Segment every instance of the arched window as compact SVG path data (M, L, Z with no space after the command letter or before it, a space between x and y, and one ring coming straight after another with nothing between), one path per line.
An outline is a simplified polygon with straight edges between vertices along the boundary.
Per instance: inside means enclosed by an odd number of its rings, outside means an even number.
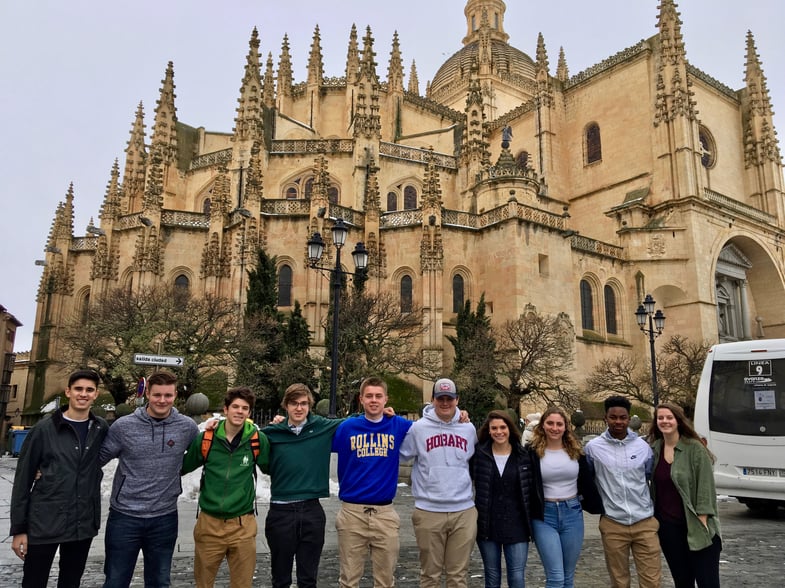
M292 270L290 266L286 264L280 266L278 273L278 307L287 307L292 305Z
M397 210L397 194L394 192L388 192L387 197L387 211L389 212Z
M202 208L202 212L207 215L209 215L211 211L211 200L210 198L206 198L203 203Z
M594 330L593 303L593 298L592 289L590 283L585 280L580 280L580 291L581 313L582 328L585 330Z
M338 188L334 186L330 186L327 191L328 201L332 204L338 204L339 196Z
M297 197L297 190L298 189L293 186L291 186L285 190L285 198L288 199L296 199Z
M404 210L417 209L417 191L415 187L409 185L404 188Z
M314 178L310 178L305 182L304 189L304 195L305 199L310 200L312 196L314 180Z
M453 312L458 313L462 311L465 303L464 282L463 275L457 274L453 278L452 285Z
M400 308L402 313L409 313L412 311L413 303L413 286L412 279L410 276L406 275L401 278L400 285Z
M88 315L90 302L90 293L91 292L87 291L82 298L80 305L79 312L82 322L84 322L88 319Z
M524 170L527 168L529 160L529 155L527 151L521 151L516 157L516 164L519 169Z
M602 153L600 129L597 123L591 123L586 128L586 162L589 164L602 160Z
M176 308L181 310L185 307L188 297L189 297L190 281L186 275L180 274L174 279L174 300Z
M181 289L185 291L188 291L190 287L190 281L186 275L180 273L175 279L174 284L176 288Z
M604 288L605 312L606 328L607 334L618 334L616 315L616 299L615 292L611 286L607 285Z

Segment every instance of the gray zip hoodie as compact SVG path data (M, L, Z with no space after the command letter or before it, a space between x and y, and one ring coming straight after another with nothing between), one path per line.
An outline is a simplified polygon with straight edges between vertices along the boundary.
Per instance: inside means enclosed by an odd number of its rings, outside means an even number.
M472 486L469 470L469 460L473 455L477 439L475 428L471 423L459 423L460 412L457 408L450 422L442 421L435 413L433 405L427 405L423 412L423 417L414 423L409 430L401 447L400 456L402 460L414 459L412 471L412 493L415 499L416 508L432 512L456 512L468 509L474 506Z
M141 518L152 518L176 512L178 497L182 491L180 476L184 453L199 431L193 420L181 414L173 407L169 416L161 420L153 419L147 412L146 407L140 407L132 414L118 419L111 426L102 446L99 458L102 466L117 456L119 462L115 473L110 501L111 508L126 515Z

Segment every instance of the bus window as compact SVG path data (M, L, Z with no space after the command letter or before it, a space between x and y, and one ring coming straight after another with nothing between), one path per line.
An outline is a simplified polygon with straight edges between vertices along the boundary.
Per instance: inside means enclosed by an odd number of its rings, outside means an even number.
M709 398L709 426L712 431L737 435L756 436L778 436L785 435L785 359L767 359L763 360L714 361L712 368L711 386Z

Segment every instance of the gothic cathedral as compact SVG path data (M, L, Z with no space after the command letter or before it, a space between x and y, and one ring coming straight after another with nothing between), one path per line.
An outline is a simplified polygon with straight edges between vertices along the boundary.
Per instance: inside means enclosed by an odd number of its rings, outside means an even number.
M38 300L28 393L34 403L60 391L61 379L45 376L58 365L58 329L91 299L114 288L137 289L163 283L243 301L243 279L259 245L278 259L279 305L284 312L299 300L319 348L324 345L330 281L308 267L306 240L316 231L329 236L332 218L342 218L349 229L348 246L362 240L369 253L369 287L394 293L404 309L413 302L423 309L428 328L420 343L450 368L457 310L483 293L494 324L516 317L532 306L544 314L565 314L574 326L577 383L601 359L632 350L647 358L647 341L638 329L634 309L650 293L668 317L668 330L694 340L711 342L785 336L785 207L782 166L766 81L751 32L746 39L745 87L735 91L689 63L675 0L649 0L658 20L656 34L573 76L562 51L553 64L542 35L532 57L510 45L504 28L505 4L502 0L467 0L464 45L445 61L422 92L414 63L406 84L398 37L393 36L386 65L378 64L379 45L370 32L351 29L344 76L325 76L319 29L314 31L305 80L296 82L286 36L277 59L260 57L258 30L252 30L233 129L214 133L177 119L173 63L167 65L147 138L143 104L135 112L123 166L114 164L97 225L74 235L72 188L55 212Z

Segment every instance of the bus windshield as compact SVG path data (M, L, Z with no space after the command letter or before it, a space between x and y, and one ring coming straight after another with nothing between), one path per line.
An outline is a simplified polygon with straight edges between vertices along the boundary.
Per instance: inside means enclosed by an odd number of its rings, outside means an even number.
M760 359L739 361L713 361L709 405L709 426L712 431L736 435L755 436L785 436L785 359Z

